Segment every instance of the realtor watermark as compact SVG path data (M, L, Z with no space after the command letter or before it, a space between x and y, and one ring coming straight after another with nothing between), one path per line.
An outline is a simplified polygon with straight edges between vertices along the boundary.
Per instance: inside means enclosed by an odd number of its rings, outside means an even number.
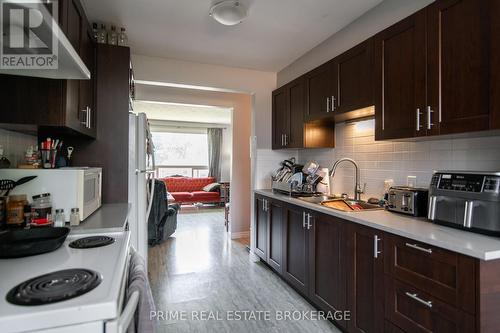
M274 311L264 310L239 310L217 311L207 310L185 311L179 311L174 310L170 311L150 311L150 320L165 321L272 321L319 321L323 320L336 321L349 321L351 317L350 311L324 311L308 310L304 311L292 310L278 310Z
M58 69L58 29L57 25L58 15L58 4L57 0L52 1L32 0L0 0L0 18L1 22L0 27L1 40L0 55L0 68L5 69Z

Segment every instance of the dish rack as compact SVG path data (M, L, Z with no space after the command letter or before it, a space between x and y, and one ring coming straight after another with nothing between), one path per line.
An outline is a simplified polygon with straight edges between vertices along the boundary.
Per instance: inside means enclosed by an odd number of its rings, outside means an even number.
M272 188L273 192L277 192L289 195L290 196L311 196L316 195L322 193L317 192L315 187L314 186L312 191L304 191L304 189L300 186L294 186L294 183L284 182L272 181Z

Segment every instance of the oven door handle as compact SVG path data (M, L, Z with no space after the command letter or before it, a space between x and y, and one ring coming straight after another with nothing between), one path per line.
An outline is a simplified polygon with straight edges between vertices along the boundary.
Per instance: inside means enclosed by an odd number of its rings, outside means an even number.
M134 291L128 299L127 303L119 318L115 320L107 322L106 325L106 332L117 333L125 333L130 325L133 319L138 305L139 299L139 291Z

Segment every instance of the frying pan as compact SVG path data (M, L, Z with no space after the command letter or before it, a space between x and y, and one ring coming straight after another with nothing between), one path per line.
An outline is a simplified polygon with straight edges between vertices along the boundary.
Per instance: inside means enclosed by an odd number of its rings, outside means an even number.
M25 183L37 177L38 176L28 176L22 178L17 181L11 180L6 179L0 180L0 192L2 192L6 191L7 192L0 194L3 196L8 196L9 192L16 187Z
M10 230L0 235L0 258L17 258L35 255L53 251L59 248L64 242L70 230L69 228L63 227L41 227L39 228Z

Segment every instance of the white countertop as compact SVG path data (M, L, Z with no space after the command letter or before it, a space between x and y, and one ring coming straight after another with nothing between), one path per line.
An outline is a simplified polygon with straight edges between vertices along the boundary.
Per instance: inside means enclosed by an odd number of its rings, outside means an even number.
M321 206L321 205L310 203L282 194L274 193L270 190L265 189L263 190L254 190L255 193L303 207L312 210L327 214L390 233L449 250L483 260L489 260L500 259L500 238L492 237L442 226L429 222L424 218L414 218L400 214L382 210L358 212L344 212Z
M70 226L72 234L94 233L103 232L101 233L114 232L119 232L124 231L130 210L130 204L126 203L116 203L114 204L104 204L95 212L77 226Z

